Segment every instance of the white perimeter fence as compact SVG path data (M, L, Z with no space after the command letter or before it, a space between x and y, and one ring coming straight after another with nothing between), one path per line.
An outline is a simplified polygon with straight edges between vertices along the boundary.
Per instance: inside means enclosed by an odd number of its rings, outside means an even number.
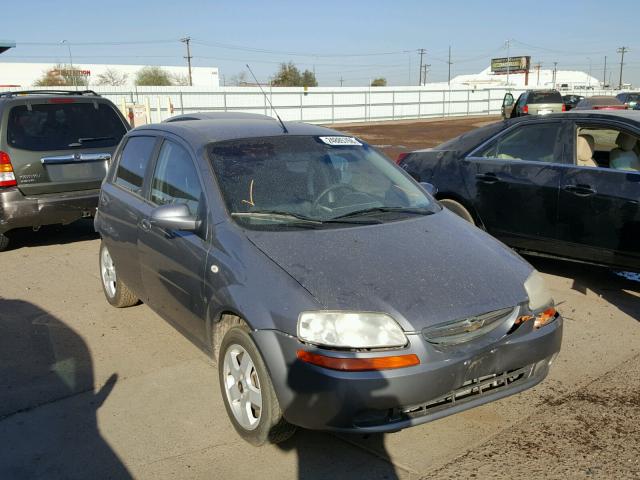
M266 86L264 92L283 120L325 124L351 122L363 122L478 115L500 115L503 97L508 90L516 97L524 90L500 88L434 90L427 87L320 87L310 88L306 91L302 88L272 87ZM275 116L267 100L258 87L228 87L206 90L196 87L89 87L111 100L117 105L132 104L149 105L151 122L158 122L174 115L185 113L225 111L258 113ZM563 91L562 94L573 93L587 96L596 95L614 95L619 92L596 90L578 90L574 91Z

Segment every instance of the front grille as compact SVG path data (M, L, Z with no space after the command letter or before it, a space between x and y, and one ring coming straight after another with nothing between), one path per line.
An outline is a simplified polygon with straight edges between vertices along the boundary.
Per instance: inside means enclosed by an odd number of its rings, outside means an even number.
M523 382L532 375L535 364L534 364L515 370L484 376L464 382L460 387L439 398L435 399L423 404L402 409L402 414L412 418L432 414L438 411L453 407L457 404L465 403L477 397L505 389L516 383Z

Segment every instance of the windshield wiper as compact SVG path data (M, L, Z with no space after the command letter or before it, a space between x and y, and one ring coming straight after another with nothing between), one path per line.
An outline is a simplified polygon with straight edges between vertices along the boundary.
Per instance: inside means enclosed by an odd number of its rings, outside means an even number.
M337 220L360 216L364 216L379 213L395 212L419 215L429 215L435 212L431 209L424 207L374 207L361 210L358 210L332 218L331 220Z
M72 143L67 146L72 147L82 146L85 143L100 141L111 140L115 140L115 137L111 136L104 136L102 137L86 137L78 138L77 142Z
M365 225L372 224L377 224L382 223L378 220L350 220L346 218L342 219L339 217L328 219L322 219L309 217L302 215L293 213L274 210L256 210L249 212L234 212L230 214L235 217L250 217L279 218L292 220L296 223L304 225L316 226L334 223L357 224Z

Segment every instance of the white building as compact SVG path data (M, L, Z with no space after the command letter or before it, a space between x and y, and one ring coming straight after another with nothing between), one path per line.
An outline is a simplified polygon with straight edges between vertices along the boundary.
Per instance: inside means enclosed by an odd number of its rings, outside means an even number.
M0 87L16 87L27 88L33 86L34 82L41 78L46 71L51 69L56 65L49 63L21 63L5 61L0 56ZM110 69L126 76L126 86L134 86L137 72L146 65L86 64L73 63L73 71L81 71L87 78L89 87L97 86L99 76ZM194 87L218 88L220 83L218 67L192 67L192 81ZM170 75L179 76L184 78L188 77L188 68L184 66L160 66L163 70L167 71Z
M507 87L507 74L495 74L491 72L491 68L489 67L477 74L463 75L459 75L451 79L451 87L468 87L476 89L491 87ZM553 69L542 69L538 70L534 68L530 70L528 77L528 85L525 85L525 79L526 75L523 73L509 74L508 78L508 85L515 88L553 88L554 84L553 73ZM595 89L601 88L601 82L596 78L581 71L557 70L555 77L555 88L577 88L591 87Z

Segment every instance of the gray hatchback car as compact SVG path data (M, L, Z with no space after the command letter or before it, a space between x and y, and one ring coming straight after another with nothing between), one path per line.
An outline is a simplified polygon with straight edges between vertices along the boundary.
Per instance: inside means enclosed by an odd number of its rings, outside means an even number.
M170 122L137 128L126 135L118 149L102 187L95 225L102 238L98 261L106 300L118 308L144 302L215 359L226 412L238 433L254 445L285 440L297 427L359 433L390 432L417 425L525 390L544 379L561 345L562 322L539 272L499 242L440 206L428 192L393 163L361 140L327 128L244 114L182 116Z

